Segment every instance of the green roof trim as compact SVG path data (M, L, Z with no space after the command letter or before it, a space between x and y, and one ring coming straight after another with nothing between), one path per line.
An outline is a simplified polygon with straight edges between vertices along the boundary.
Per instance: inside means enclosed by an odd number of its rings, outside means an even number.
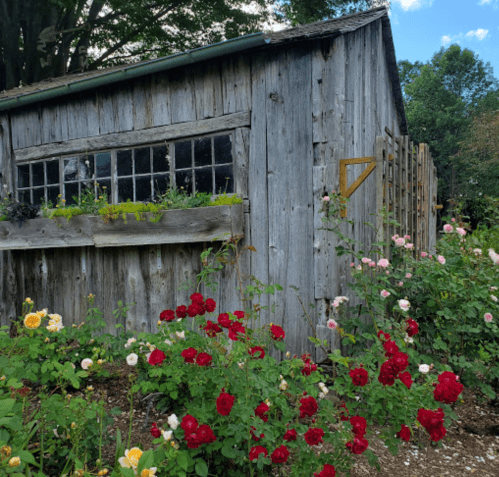
M53 87L0 100L0 111L9 110L42 101L57 98L65 95L84 91L118 82L123 81L204 61L239 52L253 48L268 45L271 41L260 32L210 45L185 52L135 65L126 66L119 70L77 80Z

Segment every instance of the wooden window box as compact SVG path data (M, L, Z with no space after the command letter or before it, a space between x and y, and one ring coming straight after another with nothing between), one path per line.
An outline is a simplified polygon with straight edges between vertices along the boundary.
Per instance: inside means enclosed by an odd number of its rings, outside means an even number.
M19 224L6 221L0 223L0 250L38 249L93 246L102 247L134 246L179 243L207 242L217 238L223 239L224 235L241 235L243 231L243 204L228 205L165 211L159 222L154 223L149 220L151 213L143 213L143 220L137 221L134 214L127 214L127 224L121 217L106 224L100 216L85 215L73 217L69 222L64 218L52 219L43 218L27 220L20 228Z

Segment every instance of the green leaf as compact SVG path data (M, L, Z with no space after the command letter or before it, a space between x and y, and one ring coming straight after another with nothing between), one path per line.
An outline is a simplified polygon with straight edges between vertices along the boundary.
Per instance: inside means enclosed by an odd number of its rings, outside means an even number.
M235 458L236 456L236 454L233 448L232 447L224 446L221 450L223 455L228 458L231 459Z
M143 469L147 469L154 466L154 452L151 450L147 450L141 456L137 467L137 471L139 476Z
M208 467L205 461L201 459L196 462L195 466L195 470L198 476L203 477L207 477L208 475Z
M11 398L7 398L0 401L0 415L5 415L9 413L12 409L15 403L15 400Z
M22 462L33 464L37 465L36 461L34 457L29 451L23 450L18 450L16 453L20 458Z
M123 467L120 467L119 470L124 477L136 477L134 472L132 469Z
M112 408L109 412L111 413L109 414L116 415L121 415L123 411L118 407L116 407Z
M187 456L184 452L180 452L177 457L177 463L182 469L187 470L189 466L189 460Z

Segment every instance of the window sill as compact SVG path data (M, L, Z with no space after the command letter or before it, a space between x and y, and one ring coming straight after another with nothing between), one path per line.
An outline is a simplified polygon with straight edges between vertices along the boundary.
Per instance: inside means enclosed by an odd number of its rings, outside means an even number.
M149 213L143 214L144 220L137 221L134 214L127 214L127 223L121 218L105 223L100 216L75 216L68 222L65 218L53 219L42 218L28 220L20 227L17 223L0 222L0 250L10 250L78 247L88 246L103 247L133 246L182 243L208 242L214 239L223 239L225 235L243 235L243 204L228 205L165 211L159 222L153 223L148 219L153 215Z

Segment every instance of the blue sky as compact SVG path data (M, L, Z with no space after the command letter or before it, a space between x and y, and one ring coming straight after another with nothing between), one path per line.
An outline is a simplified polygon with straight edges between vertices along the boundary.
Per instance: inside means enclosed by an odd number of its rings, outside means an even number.
M433 54L443 46L447 47L454 43L458 43L463 48L467 48L478 54L479 58L485 62L489 62L493 68L495 77L499 79L499 0L392 0L390 16L397 60L421 61L425 62L431 58Z

